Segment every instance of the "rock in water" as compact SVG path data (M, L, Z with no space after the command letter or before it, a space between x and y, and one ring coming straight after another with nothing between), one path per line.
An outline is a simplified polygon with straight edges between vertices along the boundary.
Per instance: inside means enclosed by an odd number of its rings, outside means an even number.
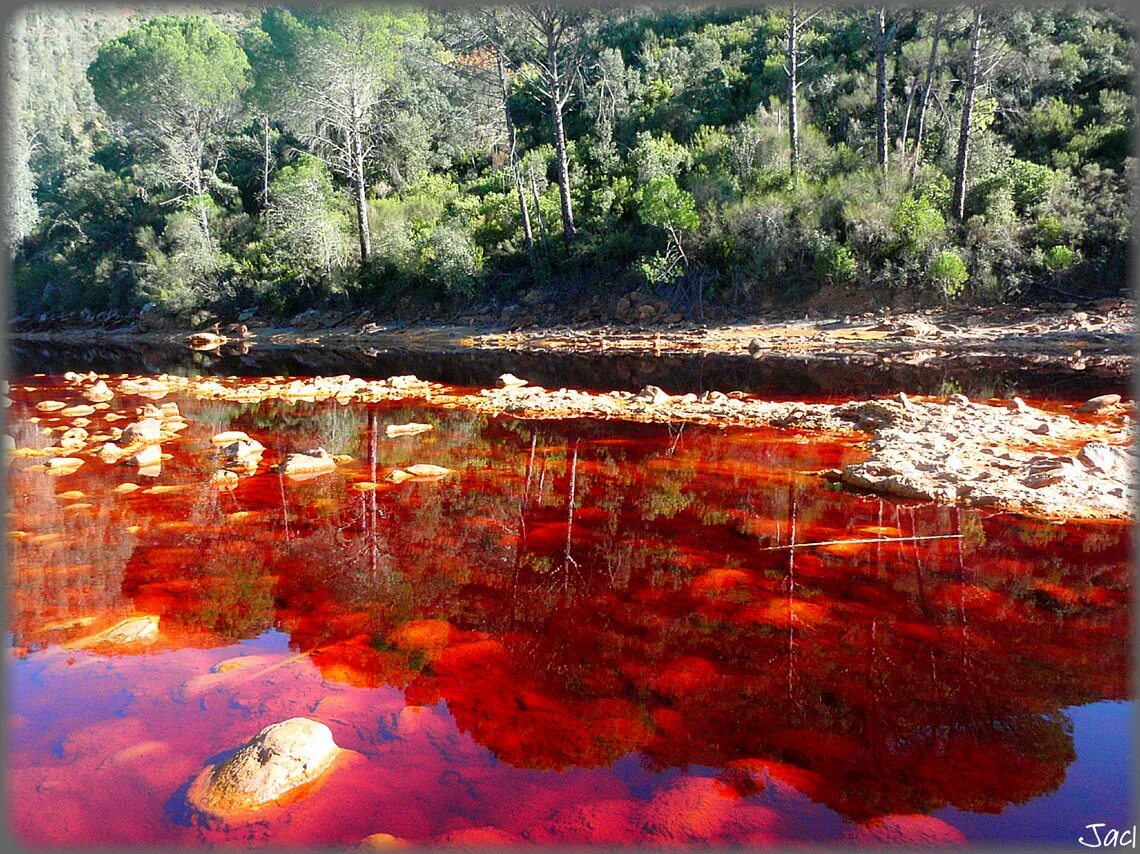
M322 448L318 448L305 453L292 453L287 455L281 466L281 470L286 476L295 477L310 477L333 471L336 467L336 461Z
M224 447L239 441L251 441L247 433L243 431L234 430L232 431L226 431L219 433L212 437L211 442L215 447Z
M131 457L131 462L140 468L143 468L161 463L162 455L161 447L155 444L145 446L137 453Z
M297 788L315 780L327 771L341 752L326 724L303 717L296 717L268 726L221 764L203 769L190 785L186 798L194 807L208 814L223 816L228 813L256 810L276 802Z
M91 636L76 641L69 646L83 648L153 643L157 639L159 619L158 615L145 615L127 618Z
M255 439L238 439L220 447L218 453L220 461L224 464L237 463L257 462L265 450L264 446Z
M192 334L185 339L187 344L191 349L200 350L211 350L216 349L222 344L229 340L224 336L209 332L201 332Z
M150 443L159 441L161 437L162 422L155 418L145 418L127 426L123 431L120 440L125 447L140 442Z
M432 425L412 422L400 425L392 424L386 426L386 435L389 437L412 435L432 430Z
M430 464L417 464L406 467L405 471L414 476L420 478L434 478L446 476L452 471L447 468Z
M73 427L62 434L58 443L61 448L74 449L82 448L86 443L89 436L88 431L81 427Z
M235 472L224 470L220 470L213 473L210 480L211 486L223 490L232 490L238 485L239 477Z
M1089 399L1077 409L1077 412L1084 413L1095 413L1120 403L1122 397L1118 394L1105 394Z
M84 463L82 459L70 457L57 457L46 461L46 470L48 474L57 475L71 474L78 470Z
M92 386L84 392L84 396L89 400L93 402L105 402L110 400L114 397L114 393L109 389L104 380L100 379Z

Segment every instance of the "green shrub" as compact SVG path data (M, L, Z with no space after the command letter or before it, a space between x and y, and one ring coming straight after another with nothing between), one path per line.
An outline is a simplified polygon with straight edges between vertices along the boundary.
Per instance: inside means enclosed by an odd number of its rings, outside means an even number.
M908 249L924 249L943 235L945 228L945 220L926 198L916 198L908 192L899 202L892 220L892 226L900 242Z
M1056 173L1048 167L1023 160L1013 159L1010 164L1007 174L1008 185L1018 212L1023 213L1033 207L1048 201L1056 182Z
M969 277L965 264L962 259L957 253L949 251L943 251L931 263L929 270L931 278L947 297L953 298L961 293Z
M833 237L821 232L815 232L812 242L813 262L812 272L818 277L830 283L848 282L854 279L857 271L854 254L849 247L836 241Z
M1071 248L1063 245L1055 245L1046 251L1044 255L1044 263L1046 268L1050 273L1055 275L1069 268L1072 264L1077 255Z

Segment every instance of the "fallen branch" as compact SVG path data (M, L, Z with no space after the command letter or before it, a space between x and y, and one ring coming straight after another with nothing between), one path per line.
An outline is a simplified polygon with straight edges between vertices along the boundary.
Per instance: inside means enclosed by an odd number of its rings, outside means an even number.
M761 552L793 549L842 544L866 544L907 542L931 540L954 539L962 538L964 534L949 534L947 535L931 535L889 538L846 539L792 544L761 548Z

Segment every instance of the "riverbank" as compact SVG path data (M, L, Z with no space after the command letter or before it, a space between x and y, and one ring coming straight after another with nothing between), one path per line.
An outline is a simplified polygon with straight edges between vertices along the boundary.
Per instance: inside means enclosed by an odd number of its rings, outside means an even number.
M340 374L378 377L408 373L455 385L490 385L500 373L513 372L545 386L637 391L652 383L674 393L742 390L782 400L824 395L847 398L894 393L947 394L957 391L981 397L1083 398L1110 392L1130 396L1134 361L1134 302L1114 297L1080 309L1074 304L913 311L901 314L867 313L855 316L770 314L729 323L703 325L690 323L561 325L537 322L517 328L470 318L453 321L377 321L368 313L303 313L286 323L261 321L248 312L209 331L154 327L154 316L34 321L17 324L9 331L9 352L17 369L65 371L81 366L114 373L126 369L246 376Z

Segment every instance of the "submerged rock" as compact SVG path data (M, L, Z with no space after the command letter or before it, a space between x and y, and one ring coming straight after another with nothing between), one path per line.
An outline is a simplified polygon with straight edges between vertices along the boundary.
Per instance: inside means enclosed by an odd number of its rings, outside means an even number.
M279 802L282 798L323 775L342 751L335 742L331 732L325 724L303 717L296 717L266 727L228 759L216 766L209 766L201 771L191 784L187 794L188 801L196 808L208 814L223 816L229 813L251 811Z

